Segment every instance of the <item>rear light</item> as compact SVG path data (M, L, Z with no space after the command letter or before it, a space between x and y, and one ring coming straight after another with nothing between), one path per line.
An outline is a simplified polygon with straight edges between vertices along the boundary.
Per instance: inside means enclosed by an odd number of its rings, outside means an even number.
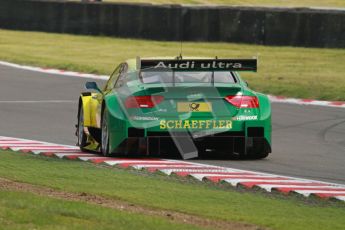
M258 108L259 106L259 102L257 97L253 96L234 95L233 95L229 95L231 96L228 96L224 99L233 105L238 108Z
M162 96L156 95L158 96L131 96L126 99L125 104L126 108L152 108L156 105L160 103L164 100L164 97Z

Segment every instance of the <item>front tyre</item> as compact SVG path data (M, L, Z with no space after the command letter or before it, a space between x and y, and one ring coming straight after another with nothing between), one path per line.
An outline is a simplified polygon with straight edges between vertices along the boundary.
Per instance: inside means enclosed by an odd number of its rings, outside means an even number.
M85 147L87 144L87 136L84 130L84 114L83 107L80 103L79 105L78 112L78 121L76 133L77 135L77 144L79 147L81 151L85 151Z
M101 125L101 151L102 155L106 157L110 155L109 148L109 134L108 121L107 110L105 107L102 112Z

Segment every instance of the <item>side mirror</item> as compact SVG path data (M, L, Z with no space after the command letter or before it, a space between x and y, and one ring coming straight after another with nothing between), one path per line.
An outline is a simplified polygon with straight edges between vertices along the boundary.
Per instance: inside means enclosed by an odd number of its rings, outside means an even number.
M87 89L92 89L97 91L101 93L101 91L98 86L96 82L86 82L85 87Z
M245 83L248 88L249 86L249 84L246 80Z

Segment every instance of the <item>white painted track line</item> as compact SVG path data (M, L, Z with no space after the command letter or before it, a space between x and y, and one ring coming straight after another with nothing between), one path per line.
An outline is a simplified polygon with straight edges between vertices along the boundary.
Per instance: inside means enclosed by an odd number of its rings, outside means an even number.
M334 186L324 185L326 186L314 185L308 185L310 186L302 185L278 185L276 184L260 185L261 184L255 186L263 189L271 193L272 189L285 188L305 188L303 189L312 188L319 188L321 189L334 188Z
M240 183L245 182L255 182L259 184L262 182L272 182L270 183L280 182L283 180L279 179L274 179L276 180L272 179L224 179L226 180L222 180L220 181L225 182L231 184L231 185L236 186ZM291 180L286 179L286 180L283 181L287 182L296 182L296 180Z
M110 77L109 76L101 75L90 74L84 73L80 73L78 72L61 70L49 68L45 68L29 66L16 64L3 61L0 61L1 66L2 65L7 66L14 68L32 71L50 74L66 76L83 78L98 79L102 80L106 80Z
M58 75L67 76L71 77L86 78L102 80L108 80L109 76L84 73L82 73L71 71L62 70L49 68L45 68L29 66L16 64L4 61L0 61L0 65L2 65L14 68L44 73ZM324 101L305 99L288 98L286 97L269 95L270 101L276 103L283 103L303 105L313 105L331 107L345 108L345 102L341 101ZM53 101L49 103L54 103Z

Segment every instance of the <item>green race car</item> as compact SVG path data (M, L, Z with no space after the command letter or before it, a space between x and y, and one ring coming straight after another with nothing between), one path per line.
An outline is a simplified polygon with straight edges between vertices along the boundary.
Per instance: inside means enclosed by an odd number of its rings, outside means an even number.
M160 157L178 153L185 159L199 157L206 153L211 154L225 153L244 158L258 159L267 157L271 150L271 108L269 100L266 95L252 91L241 77L238 72L243 71L257 71L257 59L210 59L177 57L171 58L132 59L122 63L115 69L103 89L99 88L95 82L86 82L86 88L96 92L83 92L79 98L77 131L78 144L82 150L99 151L105 156L116 154L147 155Z

